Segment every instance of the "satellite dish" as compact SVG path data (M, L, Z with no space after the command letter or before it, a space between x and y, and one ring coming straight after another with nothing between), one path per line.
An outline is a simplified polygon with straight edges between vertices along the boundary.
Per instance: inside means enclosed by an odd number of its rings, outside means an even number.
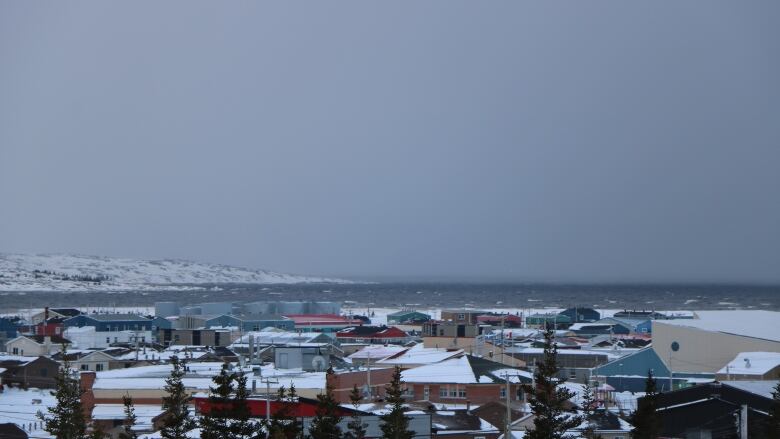
M322 356L317 356L313 357L312 362L312 366L315 371L320 372L324 371L326 369L327 363L326 359Z

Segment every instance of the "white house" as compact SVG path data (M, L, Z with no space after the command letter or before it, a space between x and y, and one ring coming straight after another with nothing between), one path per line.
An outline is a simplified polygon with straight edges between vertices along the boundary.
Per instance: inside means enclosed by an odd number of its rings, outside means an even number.
M70 345L71 341L61 337L57 336L27 335L21 335L5 343L8 352L14 355L27 356L48 356L62 350L64 345Z
M77 359L72 362L72 366L82 371L93 371L98 372L110 370L110 362L117 360L109 354L99 351L94 351Z
M85 326L83 327L67 327L65 330L65 337L72 341L74 347L80 349L97 349L109 347L112 343L144 343L152 340L152 334L150 330L101 331L96 331L95 326Z

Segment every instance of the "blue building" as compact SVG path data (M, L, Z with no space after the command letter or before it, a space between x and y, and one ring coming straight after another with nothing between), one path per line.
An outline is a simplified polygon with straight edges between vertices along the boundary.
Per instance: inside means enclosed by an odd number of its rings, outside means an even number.
M637 333L650 334L652 329L652 320L648 319L633 319L623 318L607 317L600 320L596 323L610 323L619 324L628 328L629 328L631 333Z
M9 340L15 338L17 335L18 327L16 322L11 320L7 318L0 318L0 334L1 338L4 334L4 338Z
M143 330L152 330L153 322L149 318L135 314L84 314L66 319L63 323L65 327L80 327L91 326L95 327L97 332L108 331Z
M594 322L598 321L601 317L600 313L593 308L585 307L573 307L565 310L559 313L559 315L563 315L569 317L573 323Z

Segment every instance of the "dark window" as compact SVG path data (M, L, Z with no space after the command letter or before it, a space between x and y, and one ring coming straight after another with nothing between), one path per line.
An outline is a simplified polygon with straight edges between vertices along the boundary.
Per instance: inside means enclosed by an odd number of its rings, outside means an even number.
M465 337L465 329L466 329L465 325L458 325L457 328L457 336L460 337Z

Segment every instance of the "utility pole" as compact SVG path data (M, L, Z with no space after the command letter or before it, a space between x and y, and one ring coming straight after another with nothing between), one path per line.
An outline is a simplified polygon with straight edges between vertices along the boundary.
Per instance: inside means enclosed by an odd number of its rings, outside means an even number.
M367 382L369 397L369 403L373 398L371 397L373 394L371 386L371 361L370 348L367 352Z
M740 439L748 439L748 405L742 405L740 415Z
M673 381L672 360L672 350L670 347L669 356L669 391L671 392L673 389Z
M504 352L505 346L504 341L505 321L506 316L502 316L501 323L501 343L500 347L501 357L500 362L504 364Z
M506 439L511 439L511 413L510 402L511 404L510 388L509 373L506 371L504 376L506 384L506 417L504 437Z
M270 377L264 378L264 380L261 376L261 382L265 381L266 387L266 426L270 426L270 420L271 416L270 411L271 413L270 406L271 398L270 385L272 381ZM269 437L270 433L270 428L267 428L266 437ZM272 383L278 384L278 380L274 379Z

